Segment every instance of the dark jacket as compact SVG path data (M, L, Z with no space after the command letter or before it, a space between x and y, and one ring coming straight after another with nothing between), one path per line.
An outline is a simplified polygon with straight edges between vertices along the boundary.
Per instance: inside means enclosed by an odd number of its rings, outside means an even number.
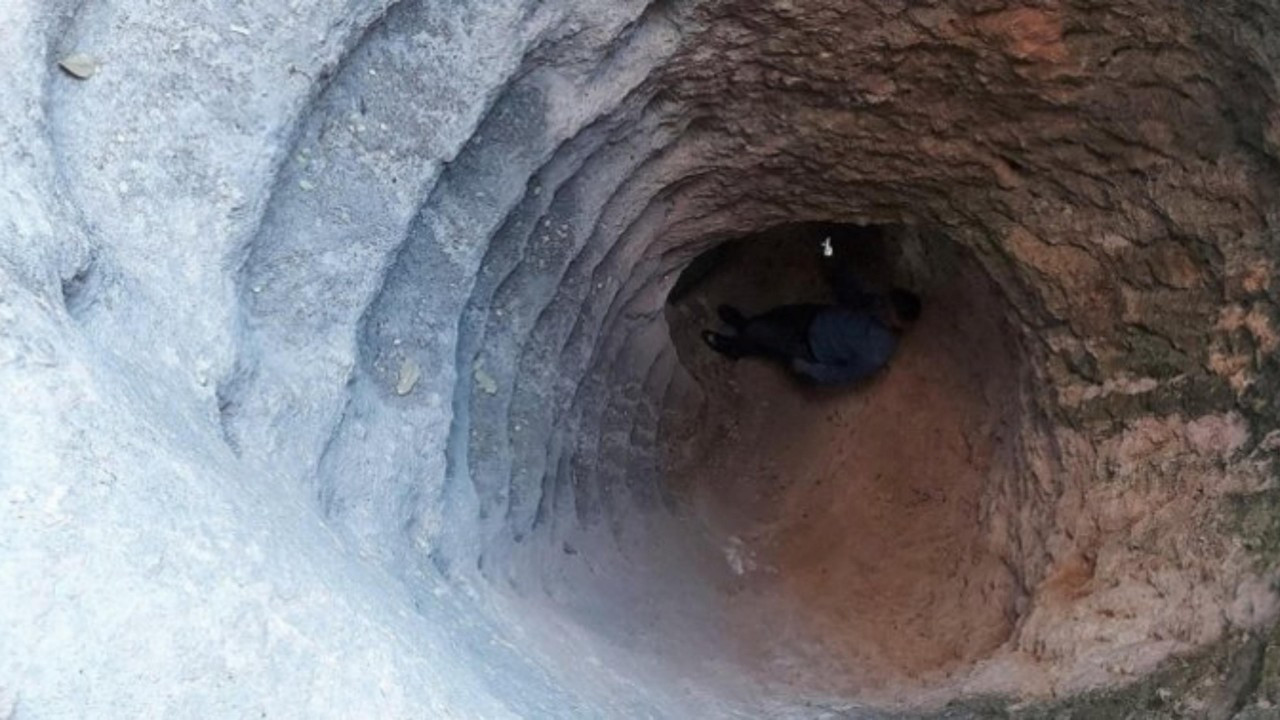
M877 314L878 296L863 292L856 279L847 271L838 270L832 274L831 282L839 305L825 307L816 314L809 327L808 338L811 359L794 359L791 366L794 371L819 384L830 385L852 383L874 374L886 365L895 351L898 340L896 334L882 323Z

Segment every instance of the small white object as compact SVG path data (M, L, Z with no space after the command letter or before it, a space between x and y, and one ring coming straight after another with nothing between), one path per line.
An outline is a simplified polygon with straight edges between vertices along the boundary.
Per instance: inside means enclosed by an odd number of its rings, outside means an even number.
M829 236L823 240L822 245L823 257L832 257L834 253L833 248L831 242L831 237Z
M485 371L482 365L477 364L474 368L473 372L473 376L477 386L484 392L489 395L495 395L498 391L498 384L495 378Z
M730 568L735 574L740 576L757 568L753 554L742 539L736 536L729 536L727 545L723 548L726 560Z
M228 29L232 32L246 37L251 35L251 32L249 28L239 25L231 24Z
M98 62L92 57L83 53L74 53L60 60L58 64L65 72L77 79L84 80L93 76L96 72L98 68Z

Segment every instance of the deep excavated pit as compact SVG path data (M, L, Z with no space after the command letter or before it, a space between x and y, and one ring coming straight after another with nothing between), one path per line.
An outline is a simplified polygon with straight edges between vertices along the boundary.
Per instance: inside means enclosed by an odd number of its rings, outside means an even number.
M544 641L577 631L616 652L614 667L738 698L744 707L798 707L817 698L886 706L921 706L947 699L1009 640L1028 597L1013 548L1000 546L992 507L1016 471L1016 428L1023 427L1028 377L1006 303L972 256L944 235L905 226L869 227L812 222L787 225L714 245L688 264L663 274L668 303L633 332L650 361L636 368L625 356L612 360L601 383L625 388L591 416L587 444L577 441L566 460L542 462L541 495L529 524L503 530L479 558L488 581L520 598L511 608L530 627L549 625ZM834 234L838 251L870 288L906 285L923 293L927 309L887 371L853 388L807 388L767 361L729 362L706 349L697 332L716 325L714 307L730 302L751 314L785 302L831 302L818 251L820 239ZM493 401L486 377L500 362L483 355L475 361L475 409ZM506 424L510 437L535 431L540 421L517 415ZM470 447L492 452L488 437L473 430ZM472 455L475 468L491 459Z
M420 179L426 197L372 282L348 267L326 269L342 282L367 283L373 301L359 308L357 362L347 407L318 464L317 493L328 519L354 531L369 552L433 570L493 606L495 620L564 687L595 684L671 713L809 714L817 708L921 708L988 693L1041 698L1119 682L1223 633L1219 599L1240 592L1244 561L1221 539L1171 554L1209 521L1198 499L1256 487L1258 475L1215 472L1246 443L1242 417L1211 402L1193 416L1094 407L1168 381L1193 395L1217 392L1218 380L1183 366L1147 362L1197 320L1166 319L1160 331L1133 328L1136 303L1160 303L1165 286L1198 296L1203 258L1171 241L1170 210L1149 211L1150 138L1127 145L1117 138L1203 106L1155 95L1135 127L1112 100L1132 89L1077 81L1073 53L1106 54L1092 45L1072 46L1057 10L924 14L858 6L834 20L821 11L774 14L728 4L699 9L655 3L608 34L544 36L437 179ZM817 289L810 256L816 234L862 225L868 280L904 282L924 292L928 310L886 374L846 394L799 389L767 364L718 362L692 339L721 299L755 310ZM304 333L276 304L295 301L271 275L315 240L288 233L251 251L242 288L255 332ZM724 266L668 304L683 272L704 252L737 241ZM405 103L403 96L354 71L333 93ZM1146 445L1177 453L1158 483L1101 480L1149 476L1152 464L1132 448ZM578 43L608 44L604 65L582 64ZM879 48L859 65L833 48ZM1174 133L1161 142L1216 143L1218 139ZM249 399L271 384L262 376L237 391ZM906 27L956 44L914 43ZM408 17L377 32L412 32Z
M1134 717L1160 707L1185 717L1224 718L1249 703L1279 703L1275 528L1280 322L1275 296L1280 140L1274 3L784 1L251 3L230 11L204 3L16 3L7 8L0 118L6 176L0 178L0 383L13 402L4 407L0 715L203 715L416 717L900 717L954 702L946 716ZM901 281L925 295L925 315L885 374L845 393L800 388L769 364L712 357L695 338L722 300L754 310L820 292L811 263L814 238L857 226L869 282ZM50 61L82 50L101 60L91 78L66 77ZM727 248L699 281L685 274L714 248Z

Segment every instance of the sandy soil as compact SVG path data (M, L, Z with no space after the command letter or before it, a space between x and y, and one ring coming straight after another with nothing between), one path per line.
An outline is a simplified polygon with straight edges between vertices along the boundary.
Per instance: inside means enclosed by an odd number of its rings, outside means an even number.
M732 363L709 352L697 339L699 329L716 326L714 308L727 301L751 313L785 302L826 299L813 240L797 229L742 244L712 273L667 310L680 359L707 393L702 403L668 417L668 483L704 524L710 540L721 544L736 578L726 612L740 616L742 652L768 682L898 701L991 653L1012 633L1018 589L1004 562L990 549L981 519L982 484L992 473L1007 472L1012 386L1011 352L982 295L960 277L926 281L926 311L888 370L862 386L840 391L800 387L779 368L758 359ZM861 248L860 267L883 278L892 262L872 244Z

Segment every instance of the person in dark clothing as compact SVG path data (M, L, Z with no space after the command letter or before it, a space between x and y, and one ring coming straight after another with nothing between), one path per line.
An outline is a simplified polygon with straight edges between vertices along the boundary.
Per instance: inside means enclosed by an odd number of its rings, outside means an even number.
M719 309L720 319L734 331L731 335L705 330L701 337L713 350L733 359L754 356L767 357L785 363L794 374L815 384L836 385L852 383L871 376L887 364L896 349L899 334L920 316L921 300L909 291L897 287L884 295L864 292L854 276L840 263L832 262L831 282L838 304L798 304L781 306L749 318L732 306L722 305ZM832 251L829 238L823 245L825 256L830 259Z

